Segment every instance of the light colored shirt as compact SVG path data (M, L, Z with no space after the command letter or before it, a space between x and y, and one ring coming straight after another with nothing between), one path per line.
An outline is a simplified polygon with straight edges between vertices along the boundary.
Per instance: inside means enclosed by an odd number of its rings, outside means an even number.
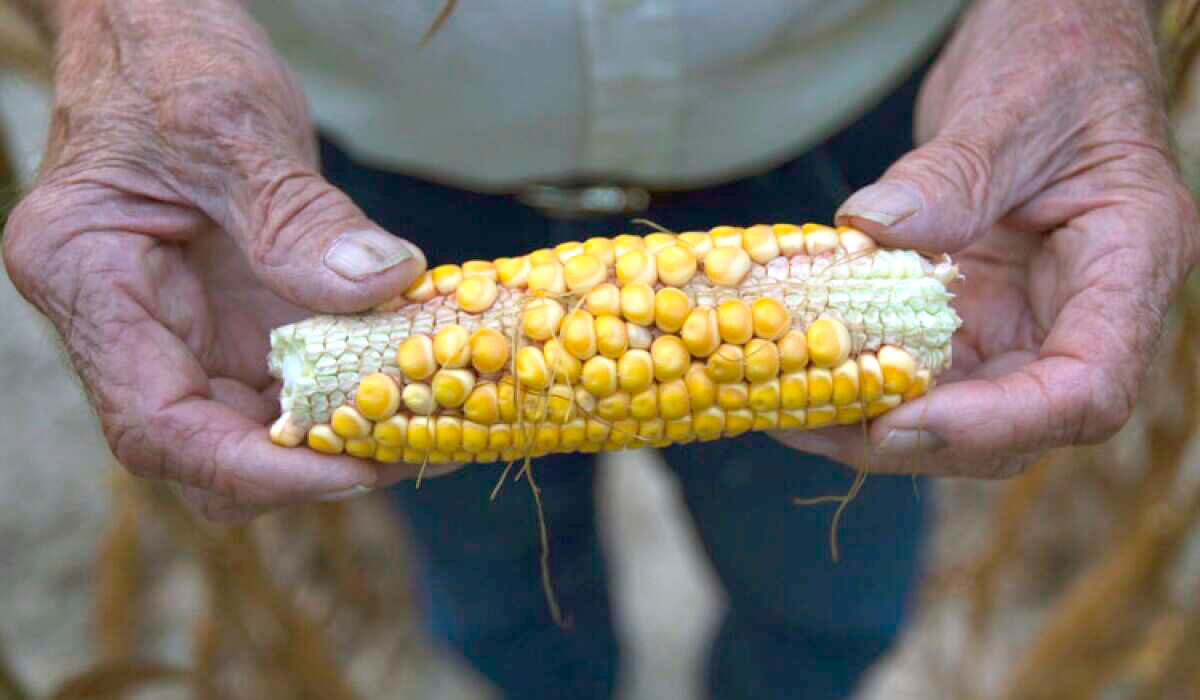
M904 77L948 28L963 0L460 0L446 23L424 46L419 42L445 0L250 0L247 4L268 29L277 48L301 76L317 121L362 160L478 190L505 191L523 184L574 177L673 188L713 183L757 171L793 156L845 125Z

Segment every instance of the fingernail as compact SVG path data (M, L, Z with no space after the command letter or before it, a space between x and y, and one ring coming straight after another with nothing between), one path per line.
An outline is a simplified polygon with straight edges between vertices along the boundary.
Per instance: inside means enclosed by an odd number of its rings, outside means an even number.
M919 451L933 451L945 447L947 443L936 434L923 430L897 429L890 432L876 447L876 451L880 453L898 454L911 453Z
M389 269L414 257L408 244L399 238L376 230L361 230L344 233L334 240L324 256L324 264L342 277L357 281Z
M345 500L367 494L371 492L373 488L363 485L358 485L344 490L333 492L320 496L317 500L324 501L338 501Z
M864 188L853 195L839 208L835 218L854 217L866 219L887 226L891 226L917 213L922 208L922 202L919 196L908 187L894 183L878 183Z

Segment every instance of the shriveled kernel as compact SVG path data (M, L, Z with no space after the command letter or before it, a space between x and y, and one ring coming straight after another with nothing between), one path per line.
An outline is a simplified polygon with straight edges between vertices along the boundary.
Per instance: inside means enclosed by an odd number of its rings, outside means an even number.
M453 324L444 327L435 334L433 342L435 360L441 367L455 369L466 367L471 359L470 334L462 325Z
M406 445L408 426L408 417L403 414L398 414L384 421L375 424L372 435L379 444L391 447L402 447Z
M730 299L719 304L717 308L718 327L722 340L726 343L742 345L749 341L753 335L753 321L751 309L747 304L739 299Z
M518 352L515 359L516 375L523 386L536 390L545 389L551 382L551 373L544 355L538 348L531 346L524 346Z
M851 338L845 325L836 319L826 318L820 318L813 322L807 329L806 338L810 361L817 367L830 368L840 365L848 359L851 351Z
M808 394L808 405L812 407L831 403L833 395L833 378L831 370L823 368L811 367L807 370Z
M547 411L549 420L557 424L561 424L572 418L577 412L574 403L574 394L571 388L564 384L556 384L551 386L546 395Z
M402 401L409 412L415 415L428 415L432 413L436 406L431 387L427 384L421 383L407 384L402 392Z
M433 341L429 336L422 334L409 336L401 345L397 352L397 364L408 379L414 381L421 381L430 377L438 368L434 352Z
M710 236L713 243L714 247L729 247L742 248L742 243L743 229L738 227L728 226L718 226L710 229Z
M788 410L802 409L808 405L808 375L805 369L786 373L780 376L780 403L782 408Z
M522 414L525 424L527 425L540 423L546 419L548 411L548 404L546 395L541 393L527 392L521 396L522 404Z
M655 293L648 284L637 282L627 284L620 290L621 308L622 316L629 322L643 326L651 324L654 319L654 311Z
M548 367L553 377L558 380L573 384L579 380L582 366L580 361L566 350L558 339L552 339L545 342L542 349Z
M469 347L471 362L476 371L482 374L489 374L500 371L506 367L510 356L510 345L508 339L500 332L491 328L479 328L470 336Z
M677 237L677 241L688 248L698 260L703 259L706 254L711 250L713 246L711 236L706 232L686 232L681 234Z
M403 294L405 298L413 302L423 303L430 300L437 295L437 290L433 282L432 272L426 271L416 278Z
M525 305L521 318L521 330L528 337L534 340L543 341L555 336L565 313L563 306L558 301L548 298L536 298L528 301Z
M658 251L656 256L658 275L663 284L678 287L682 287L692 280L698 268L698 259L695 253L687 247L676 242Z
M717 405L727 411L743 408L749 406L749 388L747 384L743 382L735 382L737 383L717 384Z
M442 369L433 376L432 383L432 391L436 402L441 406L449 408L456 408L464 404L474 387L476 379L474 372L467 369Z
M304 442L308 431L301 422L290 412L284 412L272 425L270 429L270 439L276 445L284 447L296 447Z
M586 296L584 308L595 316L608 315L616 316L620 314L620 291L614 284L604 283L591 290Z
M800 227L790 224L774 224L773 228L780 251L780 255L790 258L794 256L806 254L803 231Z
M648 350L651 346L653 340L653 336L648 328L627 321L626 326L626 333L628 337L629 347L633 349L637 349Z
M567 313L561 325L559 337L563 346L571 355L580 360L588 360L597 353L597 337L594 317L587 311L579 309Z
M493 450L504 450L512 447L512 441L513 431L511 425L506 423L489 426L488 447Z
M745 375L747 380L751 382L761 382L773 378L778 375L780 368L780 360L777 346L769 340L753 339L746 344L744 349L745 357Z
M809 342L804 335L804 330L787 330L782 338L775 341L775 345L779 347L779 369L786 372L793 372L797 370L802 370L809 365Z
M499 399L496 385L491 383L485 383L476 385L465 402L463 409L464 415L472 421L486 425L491 425L499 419Z
M805 243L807 254L811 256L830 255L836 253L840 243L838 235L834 229L827 226L812 224L805 224Z
M877 352L877 358L881 367L884 388L887 393L893 393L902 394L908 390L916 375L916 364L914 359L909 353L902 349L891 345L883 345Z
M665 421L661 418L653 417L639 422L638 427L638 437L641 442L656 442L662 439L665 432Z
M832 370L833 382L834 382L832 400L835 405L844 406L854 402L858 399L860 387L858 364L854 359L849 359Z
M864 414L864 410L862 404L858 402L854 402L850 404L838 406L836 416L836 422L843 425L847 425L859 423L863 420Z
M501 422L515 422L517 418L517 408L516 404L517 390L516 382L511 375L505 375L497 385L497 406Z
M605 265L595 258L588 255L579 255L568 260L565 264L563 269L564 279L568 290L579 293L588 291L605 282L608 274Z
M693 415L692 427L697 438L703 441L718 439L724 430L725 418L725 412L721 409L714 406Z
M902 397L898 394L884 394L884 395L868 404L866 410L866 414L868 418L875 418L899 406L902 402Z
M677 418L690 413L691 409L690 398L685 379L676 379L659 385L658 392L659 411L662 418L669 420Z
M630 394L624 391L620 391L609 396L599 400L597 403L595 415L607 421L612 421L627 418L630 412L631 398Z
M565 277L562 265L556 261L534 266L530 273L527 285L528 293L533 294L560 294L566 291Z
M875 241L869 236L853 228L843 226L837 228L842 249L849 255L854 256L862 255L872 252L877 248Z
M480 313L492 307L499 295L498 285L489 276L475 275L464 279L455 292L455 299L460 308L470 313Z
M750 270L752 263L747 253L739 247L715 247L704 257L704 267L705 273L713 284L728 287L735 287L741 284Z
M740 381L744 377L745 369L745 358L743 349L740 345L728 344L722 344L708 359L706 365L708 376L718 383L724 383Z
M469 420L463 420L462 425L461 442L462 448L472 453L478 453L488 448L489 427Z
M515 258L502 258L495 261L498 282L506 288L515 288L524 287L527 283L532 266L527 255Z
M645 248L636 248L619 257L616 262L615 271L616 278L621 285L627 285L638 283L649 285L655 284L658 280L656 257Z
M613 422L609 434L609 442L618 447L624 447L636 441L638 425L636 420L632 418L618 420Z
M498 276L496 268L493 262L482 260L473 260L462 263L462 272L464 279L475 276L479 276L486 277L493 281L497 280Z
M809 407L806 412L806 427L813 429L827 426L835 423L838 409L830 403L826 405Z
M643 420L659 416L658 393L657 385L652 384L645 389L630 396L630 416L639 420Z
M432 271L433 282L438 294L447 295L453 294L461 282L463 278L462 270L458 265L450 264L435 267Z
M609 357L603 356L594 356L584 363L581 373L581 379L582 385L589 393L598 398L603 398L611 395L619 389L617 363Z
M393 446L384 445L376 441L376 447L373 457L376 462L387 464L395 464L403 461L403 450Z
M589 443L601 443L607 441L610 431L610 423L604 420L592 418L587 420L585 429L586 433L586 441Z
M716 401L716 383L708 374L703 364L693 362L684 378L687 389L691 412L699 411L714 405Z
M743 247L753 261L763 265L780 254L780 249L774 231L770 226L762 225L756 225L748 228L743 232Z
M369 374L361 379L355 392L354 403L360 413L369 420L376 421L385 420L395 414L399 409L401 398L401 391L396 381L390 375L379 372Z
M676 333L681 329L691 310L692 304L690 297L679 289L672 287L665 287L658 290L655 296L654 318L656 326L665 333Z
M883 377L880 365L874 354L870 353L861 353L857 359L860 377L860 398L864 404L868 405L877 400L883 395Z
M717 313L712 307L700 306L691 310L680 331L680 336L688 350L695 357L705 358L715 352L721 343Z
M779 411L756 411L755 414L752 429L756 431L762 431L775 429L779 427Z
M666 427L666 437L671 440L673 444L684 444L695 439L695 434L693 428L693 419L691 415L687 415L680 418L668 421Z
M356 409L348 405L343 405L335 409L330 420L331 427L335 434L345 439L360 438L370 435L373 424Z
M534 267L541 265L559 263L558 255L552 249L546 248L541 248L529 254L530 263Z
M590 414L594 412L596 405L596 398L582 386L576 386L574 389L574 401L579 410L586 414Z
M577 417L563 424L560 429L560 447L570 450L577 450L586 440L587 436L586 431L587 419L582 417Z
M779 379L773 378L767 381L752 383L749 390L749 405L756 412L777 410L780 406L780 386Z
M755 301L752 308L753 329L755 336L768 340L776 340L782 337L790 328L792 319L789 311L780 301L766 296Z
M621 389L632 394L645 389L654 379L654 368L651 354L645 350L631 349L624 354L618 361L618 378Z
M307 434L307 444L309 448L325 454L340 454L344 451L345 442L343 438L337 435L329 425L319 424L311 427Z
M613 241L615 260L619 260L624 255L634 249L645 248L643 237L631 234L619 234L612 239Z
M790 409L779 411L779 428L787 430L794 429L804 429L807 425L806 409Z
M435 443L435 423L433 418L426 416L415 416L409 420L409 428L406 443L409 449L427 452L433 448Z
M684 344L678 337L671 335L663 335L654 340L650 349L655 379L660 382L667 382L682 377L690 364L691 357Z
M555 246L554 251L560 262L565 264L569 261L577 257L583 253L583 244L579 242L569 241Z
M441 416L436 419L435 428L435 445L438 451L445 452L454 452L462 448L462 438L463 428L461 419L454 416Z
M903 394L904 401L912 401L924 395L927 391L932 383L931 372L926 369L921 369L915 373L912 381Z
M607 266L615 264L615 258L613 242L610 239L602 237L594 237L587 240L583 246L583 252Z
M595 322L596 349L603 355L610 358L618 358L628 349L628 335L625 322L617 316L604 314L596 317Z
M735 409L726 413L725 420L725 429L723 435L730 438L739 436L751 430L754 422L754 413L748 409Z
M646 249L652 254L656 254L665 248L675 244L676 238L675 234L663 232L656 232L643 237Z

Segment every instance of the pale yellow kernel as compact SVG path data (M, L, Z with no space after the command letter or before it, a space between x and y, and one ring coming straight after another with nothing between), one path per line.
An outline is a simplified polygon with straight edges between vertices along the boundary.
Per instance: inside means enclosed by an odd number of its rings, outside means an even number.
M563 294L566 290L565 278L562 265L557 260L535 266L531 270L527 284L529 294Z
M373 458L377 448L376 442L371 436L361 436L363 437L350 438L345 441L345 452L352 456L367 459Z
M654 340L650 349L655 379L660 382L667 382L682 377L690 364L691 358L684 343L677 337L672 335L663 335Z
M408 416L404 414L398 414L375 424L372 435L379 444L391 447L403 447L406 443L408 427Z
M629 341L629 348L636 349L648 350L651 346L653 340L653 336L649 328L629 322L626 322L626 331Z
M438 364L444 368L457 369L465 367L469 364L471 359L470 334L462 325L452 324L442 328L436 332L433 340L434 356Z
M427 416L414 416L409 421L409 428L406 442L407 448L426 453L434 447L435 431L434 419Z
M622 316L629 322L643 326L653 323L655 295L654 291L647 283L633 282L622 287L620 294Z
M833 395L833 378L831 370L823 368L811 367L807 370L808 394L808 403L809 407L823 405L831 402Z
M340 454L344 451L345 442L343 438L337 435L329 425L319 424L311 427L307 434L307 444L310 449L326 454Z
M637 283L648 285L654 285L658 280L656 257L644 248L635 248L616 259L615 274L619 285L625 286Z
M654 417L639 421L638 428L638 437L641 442L646 442L653 443L662 439L665 433L665 421L661 418Z
M492 307L499 295L499 290L496 282L489 277L480 275L476 275L465 278L459 285L455 293L455 299L459 307L468 313L480 313Z
M475 456L475 462L483 464L486 463L493 463L500 460L500 456L499 451L490 449L489 449L478 452Z
M595 258L588 255L579 255L572 258L565 263L563 270L565 282L568 290L578 293L586 292L606 282L608 273L605 265Z
M906 401L912 401L924 395L928 390L932 383L932 379L930 371L926 369L921 369L914 374L913 379L909 386L903 393L903 399Z
M885 394L878 399L869 403L866 410L866 414L868 418L875 418L893 409L901 404L903 399L900 394Z
M431 300L437 293L436 287L434 286L432 272L426 271L416 278L408 288L403 293L404 297L410 301L421 303Z
M704 272L712 283L719 286L736 287L741 284L751 269L751 261L747 253L739 247L717 246L704 257Z
M779 413L779 428L787 430L805 428L807 424L807 418L805 409L791 409L789 410L781 410Z
M630 403L629 412L631 417L641 420L657 417L659 413L657 385L652 384L645 389L630 396Z
M725 418L725 428L723 436L731 438L744 434L752 429L754 421L754 413L748 409L736 409L727 412Z
M783 409L790 410L802 409L808 405L808 377L806 369L786 373L780 376L780 404Z
M640 236L629 234L619 234L612 239L613 243L615 260L619 260L625 254L635 249L644 248L645 244L643 238Z
M717 226L710 230L710 237L714 247L727 247L742 248L742 241L743 229L738 227L728 226Z
M837 252L840 243L838 235L834 229L827 226L815 225L805 225L805 243L806 251L809 256L831 255Z
M449 408L456 408L463 405L474 388L476 379L474 372L468 369L442 369L435 374L432 380L432 391L436 402L441 406Z
M355 392L354 403L360 413L369 420L376 421L386 420L395 414L399 410L401 399L401 391L395 379L388 375L380 372L369 374L361 379Z
M708 358L706 365L708 376L714 381L720 383L736 382L743 379L745 370L745 360L743 348L739 345L723 344Z
M864 417L864 412L862 404L858 402L853 402L849 404L838 406L836 414L836 422L843 425L848 425L861 423Z
M780 383L778 378L773 378L767 381L752 383L749 390L749 405L755 412L774 411L780 407Z
M581 309L567 313L561 325L559 337L564 348L576 358L580 360L588 360L597 353L597 337L595 320L591 313Z
M702 306L692 309L680 331L680 336L691 355L696 357L705 358L715 352L721 343L717 313L712 307Z
M543 423L538 426L534 436L533 443L536 450L550 451L556 448L559 443L559 426L552 423Z
M693 420L691 415L687 415L676 419L668 421L666 427L666 436L673 444L685 444L695 439L695 434L693 430Z
M479 328L470 337L469 348L471 363L477 372L484 374L489 374L500 371L507 365L510 355L510 345L508 339L500 332L491 328Z
M545 394L538 392L527 392L522 395L522 415L526 425L536 424L545 420L548 412L548 404Z
M864 255L873 251L877 248L875 241L869 236L862 232L849 227L841 226L837 228L842 249L850 256L859 256Z
M307 433L307 427L290 412L284 412L272 425L270 429L270 439L276 445L284 447L297 447L305 441Z
M527 283L532 267L527 255L515 258L502 258L495 261L498 282L505 287L510 289L524 287Z
M591 290L586 296L584 308L595 316L609 315L616 316L620 314L620 291L614 284L604 283Z
M489 261L481 260L473 260L462 263L462 272L464 279L475 276L479 276L486 277L493 281L497 281L498 275L495 264Z
M609 434L609 442L619 447L624 447L635 441L637 434L638 425L636 420L632 418L628 418L612 422Z
M558 255L552 249L546 248L541 248L529 254L530 263L534 267L555 263L559 263Z
M427 456L429 464L434 464L438 465L451 463L453 460L452 454L438 450L432 450L428 452Z
M691 411L691 403L688 388L684 379L676 379L659 385L658 392L659 411L662 418L670 420L686 415Z
M836 319L826 318L820 318L813 322L806 331L806 338L810 361L817 367L830 368L840 365L848 359L851 351L851 341L849 333L845 325Z
M491 425L499 419L499 399L496 385L491 383L484 383L476 385L465 402L463 409L464 415L472 421L485 425Z
M678 287L682 287L692 280L698 268L698 259L691 249L681 244L672 244L657 252L656 259L659 278L663 284Z
M853 358L848 360L832 370L834 386L832 400L835 405L842 406L855 402L858 398L860 386L860 382L858 370L858 363Z
M518 351L515 358L516 375L523 386L536 390L545 389L550 383L552 376L545 357L539 348L531 346L525 346Z
M884 388L887 393L903 394L908 390L916 375L916 364L914 358L906 351L898 347L890 345L883 345L877 352L877 358L881 367Z
M462 448L462 438L463 428L461 419L453 416L441 416L436 419L435 426L435 446L438 451L452 453Z
M403 462L411 464L422 464L426 462L427 458L427 452L425 451L406 447L403 451Z
M554 251L559 261L565 265L567 262L577 257L583 253L583 244L579 242L572 241L565 242L555 246Z
M717 405L723 409L729 411L747 407L749 404L749 386L744 382L735 382L737 383L717 384Z
M883 377L880 365L874 354L870 353L864 353L858 356L860 379L860 398L863 403L868 406L883 395Z
M517 417L517 408L516 404L517 388L516 383L511 375L504 375L497 385L497 408L499 412L500 421L511 423L516 421Z
M572 384L579 381L582 365L580 361L566 350L558 339L550 339L544 343L542 350L549 370L556 380Z
M577 417L567 422L561 426L560 433L560 445L569 450L577 450L587 439L586 429L587 423L587 419L582 417Z
M608 421L593 418L586 421L586 441L589 443L602 443L607 440L610 430L610 425Z
M557 424L562 424L574 417L578 413L574 401L574 392L570 386L563 384L556 384L551 386L546 395L547 413L549 420Z
M397 352L397 364L408 379L414 381L420 381L429 378L438 368L434 353L433 342L429 336L422 334L409 336L401 345Z
M617 391L619 387L617 363L608 356L594 356L584 363L581 373L582 386L592 395L601 399L611 395Z
M780 251L781 256L790 257L806 254L803 231L800 227L790 224L775 224L773 228Z
M838 409L829 403L828 405L809 407L806 412L806 427L810 429L824 427L835 423Z
M777 376L780 369L780 360L777 346L773 342L756 338L748 342L745 346L745 375L747 380L751 382L761 382L766 381Z
M679 289L672 287L666 287L658 290L655 296L655 304L654 313L655 325L665 333L677 333L683 326L692 308L692 303L690 297Z
M747 304L739 299L731 299L720 303L717 308L718 329L722 339L725 343L742 345L748 342L753 336L753 321L751 309Z
M513 431L509 423L490 425L488 437L488 449L501 451L512 447L512 439Z
M762 431L775 429L779 427L779 411L756 411L755 414L752 429L756 431Z
M677 242L687 247L693 254L697 260L703 259L706 254L711 250L713 246L711 236L706 232L687 232L680 234L677 238Z
M370 420L366 418L356 409L348 405L343 405L335 409L330 420L331 427L335 434L345 439L361 438L370 435L373 426Z
M793 329L788 331L783 337L776 341L780 357L780 366L782 371L789 372L805 369L809 361L806 334L802 331Z
M716 383L708 374L704 365L697 362L693 362L685 376L684 381L686 385L691 412L699 411L714 405L716 401Z
M618 358L628 349L628 336L626 323L617 316L605 314L595 317L595 333L597 350L603 355L610 358Z
M601 237L595 237L587 240L584 244L583 252L588 255L599 261L606 266L612 266L615 262L614 247L612 241L607 238Z
M697 413L693 414L692 427L697 438L703 441L718 439L724 430L725 418L725 412L721 409L714 406Z
M752 307L753 328L755 336L768 340L777 340L787 333L791 325L792 319L790 312L780 301L766 296L755 301Z
M590 414L594 412L596 407L596 397L591 394L584 386L576 386L574 389L574 401L579 410L585 414Z
M432 271L433 282L438 294L445 295L453 294L463 279L462 270L458 265L450 264L435 267Z
M675 244L676 240L675 234L663 232L656 232L643 237L646 249L652 254L656 254L665 248Z
M402 401L409 412L415 415L430 415L436 407L436 403L430 385L422 383L413 383L405 386L402 392Z
M384 445L377 442L375 452L373 456L374 460L380 463L387 464L396 464L403 461L403 450L395 446Z
M617 363L618 369L618 378L621 389L632 394L644 389L654 381L654 373L652 357L648 350L632 349L620 357Z
M748 228L743 232L743 248L754 262L763 264L780 255L780 250L774 231L770 226L762 225L756 225Z
M530 300L526 303L521 316L521 330L528 337L534 340L543 341L555 336L565 313L563 306L558 301L548 298L536 298Z

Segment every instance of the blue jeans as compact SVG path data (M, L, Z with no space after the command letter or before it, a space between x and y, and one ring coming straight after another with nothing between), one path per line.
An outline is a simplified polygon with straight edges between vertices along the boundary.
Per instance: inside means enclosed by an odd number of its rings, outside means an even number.
M864 670L888 648L903 620L916 580L924 508L909 477L872 476L844 515L839 531L842 561L831 562L829 536L834 506L796 507L792 498L845 493L854 473L828 460L790 450L757 433L735 439L670 448L663 455L680 481L684 498L707 552L728 593L729 607L708 663L709 687L714 698L832 699L850 694ZM575 624L567 631L552 625L539 576L539 546L531 494L524 484L509 484L493 503L488 498L502 465L471 465L453 475L393 488L395 505L405 513L418 544L432 636L461 653L510 698L608 698L614 685L616 654L604 568L593 512L594 459L586 455L560 455L534 461L551 539L551 575L562 606ZM838 204L856 188L869 183L911 146L912 112L917 86L915 77L841 133L772 171L712 188L673 194L653 203L643 216L673 230L702 230L718 224L830 221ZM628 217L552 220L506 196L471 193L358 164L326 139L321 151L327 178L350 194L375 221L421 246L432 264L499 257L563 242L631 230Z

